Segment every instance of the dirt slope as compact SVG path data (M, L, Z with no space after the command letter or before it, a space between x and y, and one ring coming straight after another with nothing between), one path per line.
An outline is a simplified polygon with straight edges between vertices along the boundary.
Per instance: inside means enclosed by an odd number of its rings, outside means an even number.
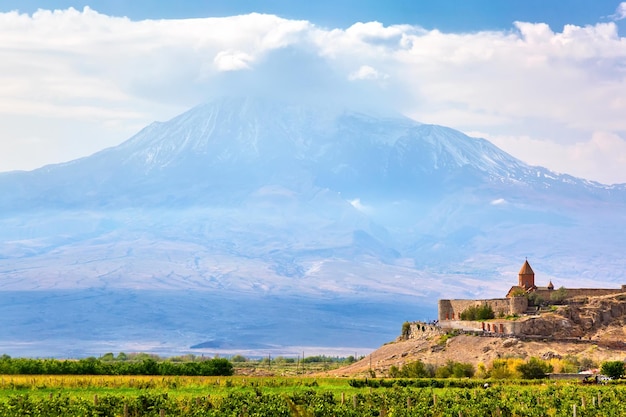
M331 376L349 376L370 375L370 368L378 376L387 375L392 364L399 368L406 363L419 360L440 366L450 360L460 362L471 363L475 366L482 363L488 366L494 359L509 357L527 358L532 356L547 358L575 355L581 358L589 358L599 363L608 360L624 360L626 356L626 293L614 295L572 299L565 305L552 307L548 312L519 318L520 337L501 337L469 335L448 336L441 328L432 324L416 323L411 324L407 340L399 339L383 346L362 360L346 367L328 372Z
M623 360L626 356L626 352L610 349L589 343L526 341L509 338L486 337L466 335L458 335L447 340L443 345L439 345L435 339L425 340L413 339L386 344L362 360L349 366L328 372L327 375L348 377L357 376L369 376L370 365L376 376L386 376L392 364L400 368L403 364L419 360L428 363L441 365L449 360L474 364L483 363L488 365L495 359L503 357L547 357L573 355L590 358L597 362L609 360Z

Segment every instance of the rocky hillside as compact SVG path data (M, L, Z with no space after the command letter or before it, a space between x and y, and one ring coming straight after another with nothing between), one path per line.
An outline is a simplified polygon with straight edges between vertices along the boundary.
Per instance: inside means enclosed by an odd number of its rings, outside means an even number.
M554 312L520 319L522 326L521 331L524 335L550 337L555 339L578 338L603 343L621 343L624 335L622 329L626 321L626 294L576 299L564 306L556 307Z
M626 294L576 300L568 305L560 306L550 312L539 315L519 318L526 336L514 337L493 337L462 334L458 335L449 335L436 326L413 322L409 338L399 337L396 341L386 344L362 360L347 367L330 372L334 376L369 376L371 368L377 376L387 375L392 364L400 368L405 364L419 360L440 366L448 361L467 362L477 365L481 363L488 365L495 359L510 357L528 358L533 356L547 359L569 355L589 358L597 362L609 360L623 360L626 356L626 346L623 341L626 340Z

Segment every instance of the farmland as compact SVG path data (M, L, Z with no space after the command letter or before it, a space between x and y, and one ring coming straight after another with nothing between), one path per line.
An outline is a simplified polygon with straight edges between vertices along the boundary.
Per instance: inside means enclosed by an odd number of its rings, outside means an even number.
M574 382L489 380L487 389L483 385L486 380L470 379L359 379L300 377L248 377L240 376L218 377L166 376L11 375L0 376L0 416L161 416L443 416L618 416L626 414L626 387L614 383L607 385L582 385Z

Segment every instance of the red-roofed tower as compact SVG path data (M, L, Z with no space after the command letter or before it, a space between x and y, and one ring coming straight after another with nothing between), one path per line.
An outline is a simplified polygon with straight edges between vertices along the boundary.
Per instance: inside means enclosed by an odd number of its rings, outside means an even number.
M519 272L518 277L518 286L525 290L534 289L535 287L535 274L527 260L526 260L523 265Z

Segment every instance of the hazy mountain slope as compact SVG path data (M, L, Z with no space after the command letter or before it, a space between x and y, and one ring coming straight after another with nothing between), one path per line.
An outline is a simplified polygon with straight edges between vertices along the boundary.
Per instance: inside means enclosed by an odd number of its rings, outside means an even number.
M377 329L378 338L369 338L373 347L393 337L398 329L380 330L390 320L416 319L405 314L433 317L437 297L500 296L516 281L516 272L526 256L531 260L539 283L552 279L555 285L614 286L622 282L625 263L619 251L626 243L622 230L626 222L626 187L604 185L526 165L487 142L444 127L417 123L401 116L377 116L341 109L321 109L257 99L226 98L201 105L165 123L153 123L123 144L68 163L48 166L31 172L0 173L0 291L79 291L73 308L83 316L79 332L74 321L62 319L62 306L45 310L46 317L58 316L57 335L73 336L90 327L116 326L117 320L104 311L135 311L134 303L143 304L150 291L172 291L184 306L179 308L159 295L164 311L158 319L142 318L143 333L123 333L147 343L190 346L201 343L207 328L198 303L183 301L186 293L205 294L214 310L210 339L247 344L297 344L338 345L341 331L370 325ZM34 319L15 325L13 333L0 334L0 342L8 338L41 334L42 322ZM262 338L257 331L255 304L268 306L264 318L273 324ZM351 320L316 322L315 317L325 308ZM84 309L83 295L93 290L102 308ZM226 319L226 311L241 300L236 319ZM309 306L301 316L286 311L299 303ZM20 313L11 301L3 307L10 316ZM238 334L256 334L259 341L231 335L235 327ZM101 329L105 341L116 332ZM372 313L358 316L367 303ZM385 304L380 300L396 298L399 302ZM132 290L134 298L118 296ZM145 333L159 335L147 342Z

